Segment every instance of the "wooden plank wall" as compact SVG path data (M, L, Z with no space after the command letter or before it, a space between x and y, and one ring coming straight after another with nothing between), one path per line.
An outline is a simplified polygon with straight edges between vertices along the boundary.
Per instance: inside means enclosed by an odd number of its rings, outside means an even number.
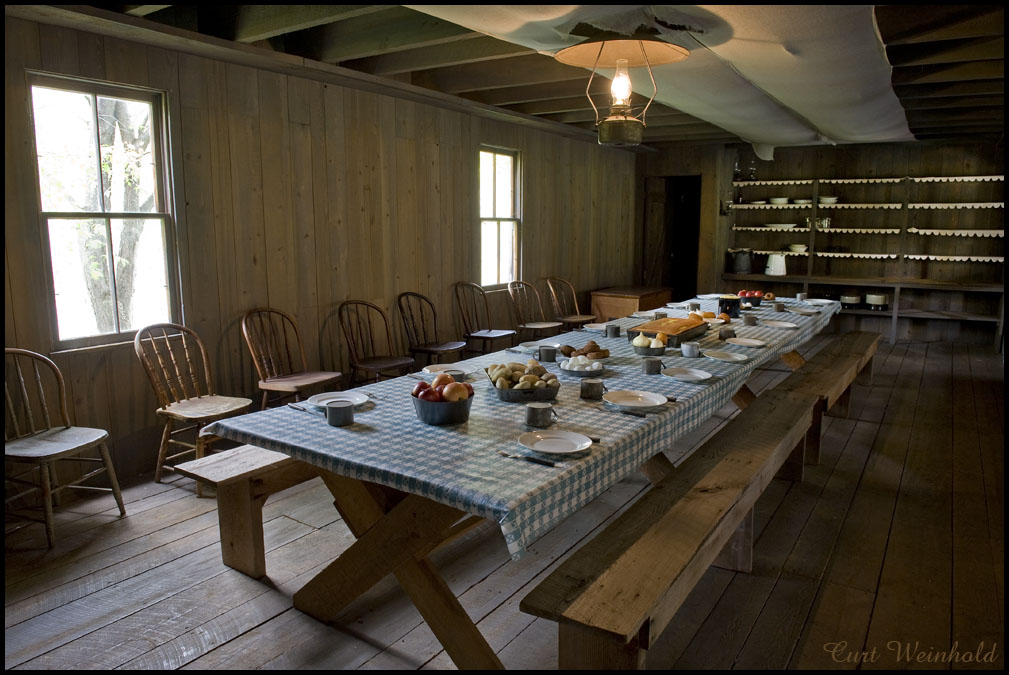
M586 302L591 289L636 282L635 217L635 157L630 153L428 105L88 33L6 17L5 343L51 354L54 345L44 298L43 241L40 235L25 73L29 69L148 87L167 92L184 321L199 333L210 351L214 378L220 393L256 397L255 373L240 334L241 315L256 306L278 307L295 315L305 338L309 367L348 371L346 351L335 314L340 301L365 299L385 308L396 331L401 329L394 298L406 290L422 292L434 301L445 338L459 334L450 285L459 280L478 281L477 154L481 144L518 150L522 175L523 278L545 288L545 276L568 277ZM152 469L159 433L152 393L130 344L55 354L67 380L74 423L110 429L116 466L123 480ZM495 312L505 321L504 293L495 295Z

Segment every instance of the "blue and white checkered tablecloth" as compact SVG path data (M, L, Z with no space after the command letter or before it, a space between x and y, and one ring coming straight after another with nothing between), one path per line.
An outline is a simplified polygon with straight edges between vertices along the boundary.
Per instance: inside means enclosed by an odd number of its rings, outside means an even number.
M525 452L516 439L526 431L524 404L501 402L481 372L470 376L476 392L468 423L437 428L418 421L410 397L417 380L406 376L360 387L378 398L358 407L352 427L330 427L323 418L282 406L208 424L202 432L280 452L335 473L396 488L499 522L512 557L520 557L534 540L699 425L730 400L757 367L795 349L819 332L841 308L838 303L805 308L820 311L810 316L775 312L766 304L751 312L760 323L750 328L737 319L731 323L738 337L756 338L769 344L764 348L749 348L722 343L715 328L698 341L702 348L742 353L750 358L744 363L727 363L704 358L684 358L671 349L663 358L664 366L702 368L715 376L702 383L683 383L663 375L644 375L628 340L579 331L560 335L550 340L579 347L591 339L612 352L602 377L610 391L621 389L653 392L677 399L658 414L643 418L614 412L600 403L579 399L580 381L563 375L555 406L560 418L555 428L601 438L585 456L563 460L553 468L500 456L496 451ZM497 363L524 362L533 356L503 351L460 362L481 368ZM775 319L798 324L798 329L771 328L760 320ZM644 321L630 316L613 322L626 329ZM700 299L703 311L715 311L717 299ZM686 310L667 309L669 316L686 316ZM778 299L791 308L800 305L793 299ZM557 364L544 364L557 374Z

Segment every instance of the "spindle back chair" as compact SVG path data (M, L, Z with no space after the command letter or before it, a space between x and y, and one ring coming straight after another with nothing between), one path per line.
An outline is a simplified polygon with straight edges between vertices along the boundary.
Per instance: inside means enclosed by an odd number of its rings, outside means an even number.
M135 351L147 375L159 404L156 414L166 419L155 471L155 481L160 482L163 470L172 468L168 462L194 451L197 458L203 457L206 449L217 437L199 435L199 429L210 422L246 412L253 402L246 398L222 396L215 393L206 349L196 333L182 325L171 323L160 323L147 326L137 332L134 342ZM171 436L195 429L197 436L195 444L176 440ZM187 449L171 456L167 455L170 445L179 445ZM173 431L174 422L181 422L190 425Z
M485 353L492 350L494 341L507 338L510 346L514 342L515 330L507 329L491 329L489 305L486 292L480 285L470 282L457 282L454 286L455 302L463 323L465 338L480 343L473 351Z
M527 282L517 280L508 282L508 291L519 329L529 331L534 338L549 334L556 334L557 330L562 326L562 322L546 320L539 294L535 286Z
M579 328L586 323L595 321L594 315L586 315L581 313L578 304L576 292L573 285L566 279L555 277L548 277L547 282L556 318L564 323L566 327Z
M433 303L424 295L413 292L404 292L398 296L397 303L408 341L411 354L416 358L418 354L427 355L432 363L438 362L441 357L454 353L460 353L466 346L466 342L462 341L439 342L438 337L437 314Z
M366 301L349 300L342 303L337 310L342 331L347 341L352 369L352 383L358 371L364 371L369 381L372 377L379 379L388 371L409 371L415 364L414 358L395 355L396 348L386 314L381 308L374 304Z
M305 391L318 385L327 385L339 381L342 377L340 372L308 371L301 334L293 317L280 310L269 308L257 308L246 313L241 322L243 335L255 365L259 379L259 388L263 391L262 408L267 408L269 392L277 392L281 395L274 400L279 400L292 396L299 400Z
M18 491L12 495L5 494L5 507L31 494L40 493L43 516L41 520L20 513L8 514L25 520L44 523L48 547L53 548L55 541L53 501L64 489L86 489L112 492L122 516L126 513L118 483L106 442L108 435L106 430L72 426L66 404L65 382L57 364L41 354L18 348L5 348L5 461L28 467L22 471L15 471L5 477L5 482L16 486ZM56 465L58 461L71 461L83 464L102 464L62 485L58 481ZM85 486L81 483L107 471L110 488ZM96 448L100 457L82 457L81 453Z

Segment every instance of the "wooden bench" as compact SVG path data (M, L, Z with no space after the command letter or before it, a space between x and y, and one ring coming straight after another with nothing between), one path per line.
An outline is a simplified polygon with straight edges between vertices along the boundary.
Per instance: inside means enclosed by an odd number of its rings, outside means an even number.
M775 475L801 480L804 442L817 400L816 396L770 391L758 397L674 471L650 490L597 536L565 561L520 603L521 611L559 622L559 667L566 669L642 668L649 646L660 635L710 564L746 572L752 568L753 504Z
M249 445L239 447L177 465L174 469L179 473L216 488L223 564L256 578L264 577L266 572L263 526L263 504L270 495L316 477L319 473L310 466L284 454Z
M850 388L860 374L867 370L871 383L872 363L881 336L875 333L863 332L852 332L841 336L811 358L801 367L776 386L774 390L816 395L819 400L806 444L806 459L809 464L819 464L822 417L838 403L843 410L843 416L847 416L850 396Z

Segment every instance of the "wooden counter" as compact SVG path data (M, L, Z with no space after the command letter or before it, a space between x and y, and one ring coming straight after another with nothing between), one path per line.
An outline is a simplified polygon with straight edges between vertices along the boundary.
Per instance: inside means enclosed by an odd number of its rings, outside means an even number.
M622 287L613 287L592 291L591 296L591 311L596 317L597 321L604 322L614 318L628 316L634 312L662 307L667 303L672 301L672 288Z

